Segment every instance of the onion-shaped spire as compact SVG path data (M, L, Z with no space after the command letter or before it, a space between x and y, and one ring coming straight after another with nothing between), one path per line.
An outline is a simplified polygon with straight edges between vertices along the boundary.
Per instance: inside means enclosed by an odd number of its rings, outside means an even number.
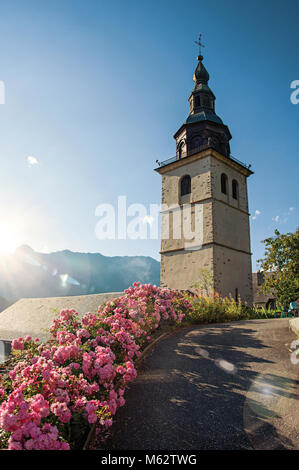
M197 89L200 84L207 84L209 80L209 74L204 66L202 62L203 58L201 51L202 48L205 47L202 43L201 39L203 34L199 34L198 40L194 42L198 45L199 49L199 54L197 58L199 62L193 75L193 79L195 83L195 89L196 87Z
M203 58L203 56L201 55L197 57L197 58L199 62L195 70L193 75L193 79L195 83L195 88L197 88L202 84L203 84L207 85L210 77L208 72L202 62Z

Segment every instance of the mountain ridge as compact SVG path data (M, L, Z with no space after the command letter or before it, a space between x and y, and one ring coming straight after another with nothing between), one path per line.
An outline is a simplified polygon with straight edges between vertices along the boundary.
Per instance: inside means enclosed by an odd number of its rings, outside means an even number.
M121 291L128 287L135 281L160 285L160 262L148 256L105 256L100 253L76 252L67 249L48 253L39 253L27 245L22 245L15 250L14 254L0 257L0 295L9 303L17 301L21 298L52 297L57 297Z

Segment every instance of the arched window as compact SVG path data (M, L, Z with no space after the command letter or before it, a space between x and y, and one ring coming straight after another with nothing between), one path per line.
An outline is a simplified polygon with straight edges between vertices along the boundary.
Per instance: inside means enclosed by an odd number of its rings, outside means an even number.
M223 173L221 175L221 191L223 194L227 194L227 175Z
M178 149L178 157L180 160L183 156L183 150L184 142L182 142L184 141L180 142Z
M181 180L180 187L180 192L181 196L183 196L191 193L191 178L189 175L185 175Z
M233 180L232 181L232 197L237 200L238 198L238 183L235 179Z

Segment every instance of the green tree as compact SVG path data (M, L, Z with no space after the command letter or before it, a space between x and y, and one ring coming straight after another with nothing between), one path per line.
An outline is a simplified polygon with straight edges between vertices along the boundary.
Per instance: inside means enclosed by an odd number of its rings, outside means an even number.
M281 234L276 228L274 237L267 238L263 242L265 245L265 251L264 258L258 260L261 270L265 272L264 282L261 289L265 294L271 292L275 295L278 305L287 307L290 301L299 299L299 229L294 233Z

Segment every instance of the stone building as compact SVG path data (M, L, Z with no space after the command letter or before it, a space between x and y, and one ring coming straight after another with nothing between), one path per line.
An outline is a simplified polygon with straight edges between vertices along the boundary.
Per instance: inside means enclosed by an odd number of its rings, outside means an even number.
M252 273L253 293L253 304L255 308L260 308L264 307L268 309L275 309L275 301L276 301L274 293L271 292L266 294L262 292L261 287L264 282L265 278L272 275L272 272L267 273L261 272Z
M162 225L161 248L161 286L188 290L197 279L199 268L208 269L212 275L214 290L223 295L241 296L242 301L252 304L251 256L247 187L247 177L253 173L249 167L230 155L230 131L215 111L215 96L208 84L209 75L203 63L203 56L198 55L198 63L193 76L195 86L189 97L190 112L187 119L174 135L176 142L176 156L159 164L156 170L162 177ZM191 230L184 227L189 219Z

